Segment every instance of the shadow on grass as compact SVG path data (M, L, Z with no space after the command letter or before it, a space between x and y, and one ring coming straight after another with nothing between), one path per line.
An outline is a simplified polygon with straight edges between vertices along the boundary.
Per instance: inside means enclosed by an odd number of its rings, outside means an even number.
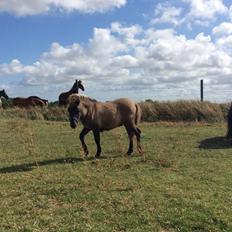
M49 165L56 164L60 164L75 163L79 162L92 161L96 159L93 157L79 158L67 157L69 158L64 158L49 160L47 160L35 162L23 164L0 168L0 173L2 174L7 173L22 172L31 171L36 167ZM105 159L107 158L103 156L99 158L97 159Z
M214 137L212 138L208 138L204 140L200 141L200 143L199 148L204 149L227 149L232 148L232 144L231 146L230 141L226 140L226 138L224 137Z

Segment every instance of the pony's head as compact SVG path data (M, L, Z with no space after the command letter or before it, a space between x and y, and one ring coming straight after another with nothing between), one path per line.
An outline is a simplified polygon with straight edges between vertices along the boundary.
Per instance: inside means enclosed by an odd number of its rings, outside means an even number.
M78 86L83 92L85 90L83 84L81 80L79 80L77 81L76 79Z
M78 93L80 88L83 92L85 90L83 84L81 80L75 80L75 81L73 85L71 91L70 89L71 93Z
M0 91L0 97L4 97L5 99L9 99L9 98L4 89Z
M68 109L69 115L69 119L71 128L75 129L79 121L80 117L80 112L79 108L80 102L80 98L78 94L73 94L69 96L68 100L69 104Z

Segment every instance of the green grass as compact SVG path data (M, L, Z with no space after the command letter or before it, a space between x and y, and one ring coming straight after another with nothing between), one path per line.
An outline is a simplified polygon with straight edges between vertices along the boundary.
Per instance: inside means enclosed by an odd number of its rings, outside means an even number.
M182 123L176 124L170 123L142 124L142 143L146 153L146 161L143 162L137 152L130 158L123 156L127 149L127 138L123 127L102 134L102 140L103 158L98 160L91 159L95 153L95 146L91 133L85 138L91 154L89 158L83 159L80 144L78 137L81 126L76 131L69 128L69 124L64 122L30 121L19 119L8 120L4 119L0 122L0 219L0 231L65 231L151 231L232 231L232 150L227 142L223 140L226 130L225 124L190 124Z

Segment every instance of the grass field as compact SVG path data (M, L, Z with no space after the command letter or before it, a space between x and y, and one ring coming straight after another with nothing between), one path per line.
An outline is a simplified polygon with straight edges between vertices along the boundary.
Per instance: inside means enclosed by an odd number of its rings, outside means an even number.
M130 158L123 156L127 149L127 138L123 127L102 134L102 159L96 160L92 158L95 153L95 146L91 133L86 139L91 155L84 160L78 137L81 126L75 131L70 129L67 122L29 121L18 119L1 119L0 126L0 231L52 231L56 232L79 231L129 231L133 232L146 231L205 231L232 231L232 150L228 144L223 138L226 132L226 124L198 124L170 123L142 124L142 143L146 153L146 162L142 161L137 152Z

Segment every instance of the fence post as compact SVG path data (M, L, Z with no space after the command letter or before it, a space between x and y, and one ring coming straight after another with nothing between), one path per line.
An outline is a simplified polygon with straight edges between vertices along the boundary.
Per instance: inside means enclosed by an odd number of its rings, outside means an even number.
M203 84L203 80L204 79L200 80L200 90L201 102L203 102L204 98Z

